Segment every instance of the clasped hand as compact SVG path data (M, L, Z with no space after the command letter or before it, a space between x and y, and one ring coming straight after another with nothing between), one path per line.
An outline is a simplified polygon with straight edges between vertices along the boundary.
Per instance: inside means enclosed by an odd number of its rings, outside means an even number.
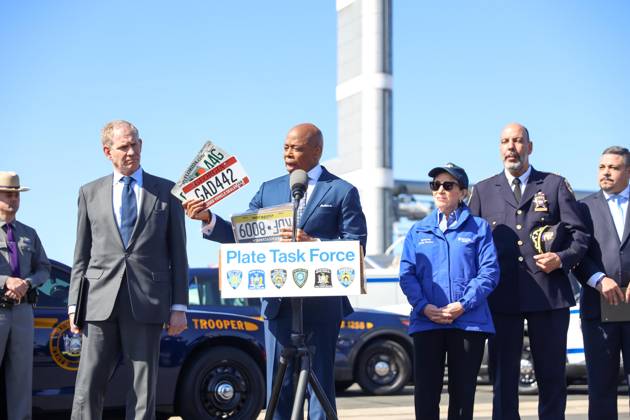
M454 321L465 312L463 306L460 302L453 302L443 307L439 308L432 304L426 305L423 311L426 316L432 321L439 324L450 324Z
M24 297L28 291L29 287L28 283L24 280L20 278L16 277L8 277L5 283L5 296L13 300L18 301Z

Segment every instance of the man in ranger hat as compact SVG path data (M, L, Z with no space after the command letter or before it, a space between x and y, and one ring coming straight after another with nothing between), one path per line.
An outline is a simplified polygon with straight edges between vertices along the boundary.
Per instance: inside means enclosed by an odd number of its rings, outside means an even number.
M533 149L528 130L522 124L510 123L503 129L500 138L500 155L504 168L501 173L478 183L474 188L469 205L472 214L485 218L491 226L499 259L501 276L498 286L488 298L497 334L489 339L489 367L493 385L493 420L518 419L518 388L523 341L524 321L527 320L528 333L539 390L538 414L540 419L563 420L566 403L566 340L569 321L569 309L575 302L568 276L569 270L579 262L588 247L589 236L582 220L573 194L566 180L560 176L535 170L528 162ZM566 242L560 251L554 249L538 254L529 235L541 226L558 224L563 221L568 227Z
M9 419L31 419L32 399L32 390L33 344L34 338L32 305L35 301L36 295L35 288L44 283L49 277L50 265L36 231L32 228L16 220L16 216L20 202L20 192L30 190L21 186L18 175L13 172L0 171L0 364L4 364L5 375L7 415Z

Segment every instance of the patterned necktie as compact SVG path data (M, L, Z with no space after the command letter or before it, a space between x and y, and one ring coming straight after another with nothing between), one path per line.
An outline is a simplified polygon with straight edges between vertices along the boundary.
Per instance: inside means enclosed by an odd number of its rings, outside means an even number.
M306 192L305 190L304 195L299 204L297 211L298 212L297 217L297 223L298 227L300 226L303 214L306 206L307 198L307 190Z
M137 219L137 205L136 198L133 187L133 183L134 179L128 176L124 176L122 180L124 184L122 194L122 199L120 229L121 237L122 237L125 248L127 247Z
M19 277L20 273L19 264L19 257L18 253L17 244L15 241L13 229L12 225L8 223L4 224L4 229L7 235L8 250L9 256L9 261L11 269L11 275L14 277Z
M522 195L521 188L521 182L520 178L517 177L513 179L512 184L514 187L514 194L517 204L520 203Z

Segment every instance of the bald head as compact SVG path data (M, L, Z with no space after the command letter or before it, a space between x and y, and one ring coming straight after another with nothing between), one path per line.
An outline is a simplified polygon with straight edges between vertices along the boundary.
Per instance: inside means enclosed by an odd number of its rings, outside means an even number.
M529 167L528 157L532 153L533 145L530 139L528 131L526 127L518 123L510 123L502 129L500 139L500 154L505 168L514 176L519 176L526 172Z
M323 148L323 137L321 131L314 124L308 123L303 123L295 126L289 131L286 137L284 145L284 160L287 171L291 172L296 169L300 169L308 171L318 164L322 154Z

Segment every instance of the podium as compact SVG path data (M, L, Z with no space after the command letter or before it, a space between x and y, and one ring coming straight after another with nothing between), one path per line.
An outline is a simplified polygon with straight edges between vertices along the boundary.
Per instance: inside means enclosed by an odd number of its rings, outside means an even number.
M291 419L296 420L301 418L307 385L310 384L326 413L328 419L337 419L336 413L311 368L311 355L306 345L303 327L303 297L340 296L357 295L365 292L365 278L363 274L363 256L359 241L320 241L322 242L256 243L222 244L220 251L219 279L222 298L245 298L260 297L291 298L292 321L291 338L291 345L284 347L274 377L270 400L267 409L265 419L271 420L276 409L283 381L288 372L288 363L292 360L299 373L294 396Z

